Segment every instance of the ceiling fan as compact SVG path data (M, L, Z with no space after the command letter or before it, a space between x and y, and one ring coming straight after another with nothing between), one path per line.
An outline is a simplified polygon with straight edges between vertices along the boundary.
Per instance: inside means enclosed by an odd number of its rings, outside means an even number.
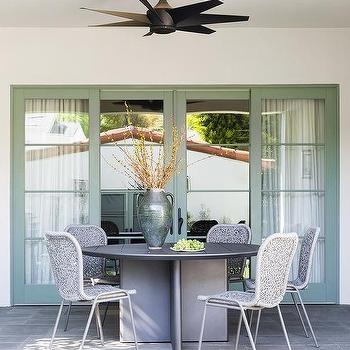
M149 10L144 14L123 12L85 8L80 8L82 9L101 13L129 19L128 21L118 22L99 25L93 27L149 27L149 32L143 36L148 36L154 34L169 34L178 31L190 32L204 34L210 34L216 31L203 25L210 24L248 21L249 16L231 15L207 14L201 13L224 3L219 0L210 0L175 8L172 8L166 0L159 0L157 4L153 8L148 0L138 0Z

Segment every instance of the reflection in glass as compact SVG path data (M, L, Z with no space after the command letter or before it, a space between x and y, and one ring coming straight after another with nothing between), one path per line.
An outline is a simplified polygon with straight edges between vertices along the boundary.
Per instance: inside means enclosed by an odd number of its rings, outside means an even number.
M262 214L263 226L262 224L263 236L265 237L274 232L296 232L301 235L310 226L317 226L321 227L321 237L324 233L324 200L325 194L322 192L263 192L262 197Z
M53 276L51 270L48 253L45 245L45 241L29 241L25 241L25 284L40 285L54 284Z
M134 152L133 141L144 139L149 146L149 150L156 156L160 151L160 147L163 147L163 100L132 100L128 101L116 100L101 100L100 105L101 112L100 119L101 164L101 189L128 189L136 187L132 177L125 174L125 169L120 162L125 162L125 153L131 154Z
M324 146L313 146L263 146L262 151L262 185L263 189L274 190L324 190L325 156L325 150Z
M262 142L266 144L283 143L324 143L325 100L317 99L266 99L262 101Z
M249 223L249 144L250 140L249 127L249 100L212 100L188 100L186 120L187 126L187 212L188 231L194 222L201 220L215 220L221 223L236 223L243 220ZM231 192L233 190L243 190L248 192Z
M126 194L120 193L101 193L101 225L104 229L108 237L118 234L120 232L125 230L125 200Z
M187 103L187 128L188 140L193 142L226 145L249 144L249 108L248 101L232 100L213 100L201 101L189 100Z
M26 180L26 190L65 190L84 191L88 190L88 177L89 145L81 145L77 146L25 146L25 156L26 162L25 166Z
M25 237L35 238L40 237L44 237L44 233L48 231L62 231L69 224L88 223L88 193L26 193L25 198Z
M103 224L118 227L119 231L128 231L131 229L136 232L139 228L135 209L131 210L135 204L134 191L132 190L136 185L134 180L132 174L126 175L124 166L126 159L126 154L133 154L134 150L133 144L137 140L145 140L145 144L149 145L147 150L153 153L155 159L160 153L163 147L164 128L163 125L163 100L100 100L100 129L101 175L102 203L101 212ZM112 191L117 191L117 193L108 193L108 190Z
M324 280L324 192L263 192L262 197L262 223L263 237L266 237L275 232L297 232L300 238L299 249L302 237L308 227L321 227L320 237L318 241L315 253L311 281L315 283L322 283ZM298 268L298 254L296 254L293 261L292 276L296 277L296 273Z
M27 99L25 102L25 144L62 144L83 143L88 141L89 127L88 104L88 100L74 99Z
M249 158L244 155L239 159L240 153L232 148L227 151L223 151L222 155L214 155L206 153L206 149L200 146L197 146L187 151L187 182L189 191L194 190L249 190Z
M135 183L134 179L130 173L130 175L126 174L123 164L119 162L125 162L126 157L124 152L133 152L133 146L129 145L130 146L114 147L107 146L105 147L101 147L101 189L126 189L124 190L135 188ZM148 147L149 151L153 153L156 158L159 153L162 146L157 144Z
M100 119L100 130L101 136L105 133L110 133L115 130L115 134L120 133L130 126L144 130L163 133L163 100L143 100L139 101L135 100L127 101L101 100L100 105L101 112Z
M187 196L187 212L188 230L194 222L200 220L215 220L219 223L237 223L240 221L245 220L248 224L249 220L249 192L190 192Z

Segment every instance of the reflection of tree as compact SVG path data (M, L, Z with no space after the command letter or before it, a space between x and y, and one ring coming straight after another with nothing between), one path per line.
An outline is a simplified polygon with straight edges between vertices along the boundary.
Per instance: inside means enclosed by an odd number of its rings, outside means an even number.
M130 113L106 113L101 115L100 126L100 132L105 132L109 130L117 129L129 126L131 125L137 127L143 128L147 128L153 130L162 130L162 117L158 115L150 114L144 114L134 113Z
M106 113L101 115L100 122L100 132L102 133L107 131L121 128L126 127L132 125L136 127L152 129L150 130L155 131L163 131L163 120L162 116L155 114L123 113ZM87 139L89 136L89 117L88 113L61 113L58 119L59 122L74 122L79 123Z
M233 148L228 145L231 144L249 144L249 123L250 116L246 114L220 113L203 113L199 114L190 114L187 120L189 128L197 132L201 136L202 140L212 144L225 144L229 148ZM262 130L262 137L265 143L273 143L277 140L271 136L271 133Z
M188 118L188 126L202 137L204 141L214 144L226 144L249 143L249 115L243 114L221 113L203 113L199 114L191 114Z
M83 131L86 138L90 137L89 136L89 118L88 113L60 113L58 120L58 122L63 122L61 123L68 122L72 122L79 123Z

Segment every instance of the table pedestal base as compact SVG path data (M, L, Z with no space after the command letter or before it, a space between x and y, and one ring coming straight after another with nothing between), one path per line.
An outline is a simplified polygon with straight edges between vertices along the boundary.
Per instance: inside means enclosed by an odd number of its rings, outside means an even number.
M143 261L137 260L123 260L120 265L121 281L121 289L137 289L137 294L131 297L133 302L137 335L140 342L171 342L174 350L181 350L181 341L198 341L204 303L197 301L197 294L208 295L223 292L227 289L226 268L226 260ZM208 322L205 331L205 341L227 341L227 310L218 308L209 308L207 315ZM133 338L128 309L121 301L120 328L120 337L122 342L132 342Z

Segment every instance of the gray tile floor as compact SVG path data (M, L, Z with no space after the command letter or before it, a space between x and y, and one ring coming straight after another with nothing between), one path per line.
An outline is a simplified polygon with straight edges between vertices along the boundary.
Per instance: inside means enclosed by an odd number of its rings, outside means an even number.
M26 349L36 350L47 349L58 307L52 306L19 306L7 308L0 308L0 349ZM311 304L308 308L310 317L314 325L315 332L319 340L321 350L350 350L350 306L327 305L321 306ZM262 324L257 344L257 350L282 350L287 349L280 325L277 313L273 310L265 310L262 315ZM68 332L63 332L63 325L60 324L54 349L76 349L83 332L88 310L84 307L73 307L69 328ZM293 350L314 349L312 339L305 338L293 307L285 304L282 308ZM106 341L104 350L117 349L126 350L134 348L129 344L122 344L117 341L116 330L118 328L116 314L116 306L112 306L109 311L104 329ZM204 343L203 350L228 349L232 350L234 347L235 333L238 317L237 313L231 313L229 317L230 343ZM85 349L103 349L96 337L96 329L92 324ZM170 350L170 344L141 344L140 350ZM250 350L248 338L242 335L239 350ZM193 350L197 348L197 343L183 343L183 350Z

